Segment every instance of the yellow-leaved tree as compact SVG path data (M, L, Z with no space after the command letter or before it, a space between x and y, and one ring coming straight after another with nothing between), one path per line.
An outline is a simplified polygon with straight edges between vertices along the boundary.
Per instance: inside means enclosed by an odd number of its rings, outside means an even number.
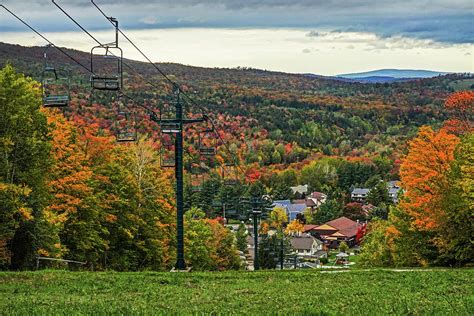
M295 219L288 224L285 230L285 233L289 235L296 235L303 232L304 230L304 226L299 220Z

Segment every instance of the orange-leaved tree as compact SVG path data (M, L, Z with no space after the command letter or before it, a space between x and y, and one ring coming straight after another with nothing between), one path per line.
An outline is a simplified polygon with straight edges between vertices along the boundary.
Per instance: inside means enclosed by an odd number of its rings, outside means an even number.
M464 134L473 131L474 127L472 122L474 115L474 91L459 91L452 94L446 99L445 103L445 107L451 114L453 117L445 122L445 127L450 131L456 134Z
M418 135L409 144L409 152L403 161L400 169L400 173L402 185L405 190L404 197L400 203L400 207L414 218L414 227L421 230L428 230L437 229L445 220L445 211L443 208L443 195L447 190L449 185L448 178L448 174L450 170L450 165L454 158L454 151L456 146L459 142L459 138L449 133L446 129L442 129L438 132L433 131L432 128L424 126L420 128Z
M51 129L52 145L51 152L54 160L54 164L50 172L50 178L49 189L53 197L47 210L48 219L54 224L64 223L70 214L76 212L78 207L83 203L84 198L91 194L91 189L87 182L92 178L92 172L88 166L88 162L85 155L81 149L77 127L72 122L67 120L60 111L51 110L45 110L48 118L48 123Z

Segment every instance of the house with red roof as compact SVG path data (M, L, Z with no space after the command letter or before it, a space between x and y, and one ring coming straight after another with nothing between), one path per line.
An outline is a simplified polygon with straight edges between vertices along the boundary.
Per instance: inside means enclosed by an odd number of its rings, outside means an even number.
M354 221L346 217L341 217L328 222L321 225L305 225L304 229L306 233L308 233L324 242L328 246L331 248L337 248L340 242L344 241L351 247L356 244L356 236L360 226L362 225L361 223Z

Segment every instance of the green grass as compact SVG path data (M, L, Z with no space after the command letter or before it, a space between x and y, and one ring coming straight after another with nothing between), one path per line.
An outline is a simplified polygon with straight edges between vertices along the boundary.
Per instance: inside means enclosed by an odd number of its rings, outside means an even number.
M336 314L354 315L409 314L471 315L474 309L473 286L474 269L456 270L407 271L401 272L378 270L356 270L339 273L323 273L315 270L293 271L194 273L165 273L143 272L139 273L42 271L38 272L0 272L0 314L44 315L57 314L188 314L194 313L279 314L331 315Z

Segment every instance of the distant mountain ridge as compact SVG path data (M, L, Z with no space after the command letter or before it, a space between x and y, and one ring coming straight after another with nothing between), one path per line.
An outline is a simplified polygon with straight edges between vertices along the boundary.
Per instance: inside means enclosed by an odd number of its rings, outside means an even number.
M436 76L449 74L449 72L444 72L425 70L401 69L382 69L378 70L357 73L339 74L334 77L340 78L349 79L361 82L390 82L395 81L415 79L424 78L431 78Z

